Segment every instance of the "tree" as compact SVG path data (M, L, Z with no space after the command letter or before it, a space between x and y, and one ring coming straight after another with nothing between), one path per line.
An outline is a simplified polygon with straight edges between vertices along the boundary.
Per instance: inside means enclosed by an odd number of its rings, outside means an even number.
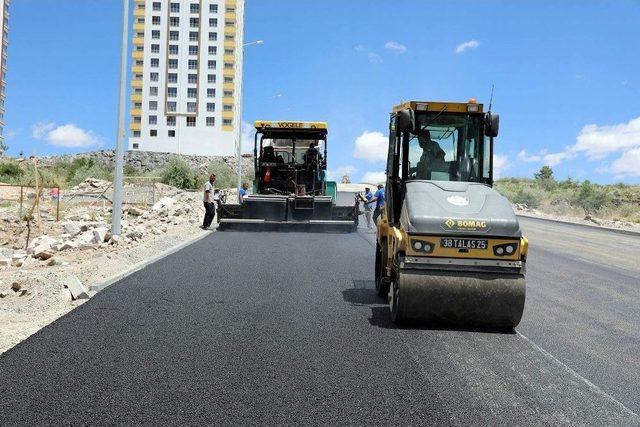
M558 185L553 175L553 170L548 166L543 166L540 171L534 174L535 179L537 184L545 190L547 191L551 191Z
M584 211L587 216L600 210L611 202L611 196L602 188L593 184L589 180L585 180L580 186L576 198L576 202Z

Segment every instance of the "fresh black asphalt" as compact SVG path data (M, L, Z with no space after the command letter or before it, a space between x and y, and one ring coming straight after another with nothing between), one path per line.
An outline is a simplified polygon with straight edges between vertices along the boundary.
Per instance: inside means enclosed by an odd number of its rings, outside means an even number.
M551 229L525 221L532 241L528 280L528 300L524 319L516 333L419 328L398 330L390 321L388 307L374 295L372 234L217 233L125 279L0 357L0 425L301 425L639 425L640 399L639 274L633 267L598 264L598 255L581 249L578 241L574 252L552 242L568 231L561 226ZM615 246L617 239L635 239L607 233L603 238Z

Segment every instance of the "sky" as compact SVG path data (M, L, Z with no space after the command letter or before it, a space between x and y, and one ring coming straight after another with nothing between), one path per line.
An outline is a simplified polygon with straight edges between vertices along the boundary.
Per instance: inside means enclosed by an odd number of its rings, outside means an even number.
M377 181L382 175L389 116L392 106L406 100L465 101L472 97L488 104L491 88L495 84L493 111L501 115L501 131L496 143L496 171L499 176L532 176L542 165L551 165L557 177L600 182L640 183L640 0L497 1L359 0L246 0L245 41L264 40L265 44L246 47L243 120L305 120L329 122L329 175L335 179L348 172L353 181ZM5 134L9 155L43 155L113 148L116 135L122 6L120 0L12 0L10 8Z

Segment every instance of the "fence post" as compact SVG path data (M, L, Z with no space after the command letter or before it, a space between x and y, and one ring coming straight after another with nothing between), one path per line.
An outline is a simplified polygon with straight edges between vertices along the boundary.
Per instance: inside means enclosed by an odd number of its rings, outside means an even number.
M60 220L60 199L61 197L60 188L57 188L57 205L56 210L57 208L56 217L56 222L59 222Z
M23 192L24 188L21 184L20 189L20 199L19 216L20 218L18 219L22 219L23 209Z

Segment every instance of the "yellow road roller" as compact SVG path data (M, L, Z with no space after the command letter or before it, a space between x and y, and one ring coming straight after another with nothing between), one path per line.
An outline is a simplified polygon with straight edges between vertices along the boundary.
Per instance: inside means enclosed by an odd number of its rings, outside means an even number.
M393 321L398 324L410 322L478 327L515 328L521 320L525 304L525 277L528 242L523 235L517 218L508 200L493 189L493 146L499 130L499 115L484 111L484 106L472 99L467 102L407 102L394 107L391 114L386 187L386 206L377 228L376 267L376 289L379 296L388 299Z

